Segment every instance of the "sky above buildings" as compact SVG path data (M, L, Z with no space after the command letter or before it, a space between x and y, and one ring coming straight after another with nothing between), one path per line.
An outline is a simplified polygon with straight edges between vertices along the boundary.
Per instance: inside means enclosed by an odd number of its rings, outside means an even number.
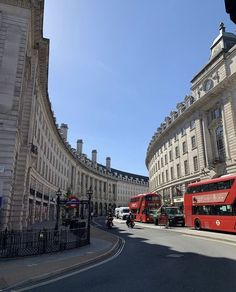
M230 20L229 16L225 11L224 0L71 0L45 0L44 27L44 37L50 38L49 75L49 95L58 124L64 123L68 124L68 140L72 147L76 148L76 139L83 139L83 151L90 159L93 148L97 150L97 161L105 165L106 156L111 157L111 167L125 171L148 176L145 160L148 145L154 133L171 111L176 109L177 103L183 101L185 96L191 93L191 78L208 62L210 55L210 46L219 33L219 22L224 22L227 31L235 32L235 26Z

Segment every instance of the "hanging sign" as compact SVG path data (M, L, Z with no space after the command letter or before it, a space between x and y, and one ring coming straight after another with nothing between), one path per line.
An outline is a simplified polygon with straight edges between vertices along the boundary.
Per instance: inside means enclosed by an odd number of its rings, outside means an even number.
M80 203L80 202L77 197L73 196L69 197L66 203L66 205L70 208L76 208Z

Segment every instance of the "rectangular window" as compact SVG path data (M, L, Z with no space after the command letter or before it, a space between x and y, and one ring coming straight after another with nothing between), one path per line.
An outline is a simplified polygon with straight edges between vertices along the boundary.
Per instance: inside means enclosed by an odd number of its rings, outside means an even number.
M166 170L166 181L169 181L169 177L168 170Z
M190 123L190 130L193 130L195 127L195 120L192 120Z
M177 159L179 156L179 147L177 145L175 148L175 155Z
M177 178L179 178L181 174L180 171L180 164L177 164L176 166L177 174Z
M175 179L174 178L174 171L173 167L170 168L171 180Z
M182 144L183 155L184 154L187 152L187 144L185 140Z
M103 189L105 193L106 191L106 182L104 182L104 188Z
M38 170L41 175L41 168L42 160L40 156L39 161L39 166Z
M198 159L196 155L195 157L193 157L194 170L195 172L198 171Z
M212 113L212 120L217 119L221 117L221 112L220 108L217 108L213 110Z
M192 214L195 215L214 215L223 216L235 216L235 210L234 210L232 205L204 205L202 206L193 206L192 210Z
M45 174L45 162L43 160L43 165L42 174Z
M195 136L192 136L191 139L192 149L196 148L196 140Z
M229 189L231 188L234 182L234 180L226 180L228 181L224 181L215 183L208 183L191 187L188 188L186 192L188 194L204 192L209 192L218 190Z
M167 158L167 154L165 154L165 164L167 164L168 163Z
M172 161L173 160L172 151L171 149L169 152L169 160Z
M188 161L186 159L184 162L184 167L185 175L188 175L189 173Z

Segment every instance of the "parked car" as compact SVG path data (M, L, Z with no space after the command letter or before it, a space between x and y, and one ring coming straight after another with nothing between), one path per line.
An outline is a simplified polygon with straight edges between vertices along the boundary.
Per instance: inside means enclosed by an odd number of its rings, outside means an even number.
M176 226L180 225L181 226L185 226L185 221L183 212L177 207L173 206L162 206L162 207L154 211L152 217L153 215L154 224L157 225L163 225Z
M118 214L118 218L123 219L121 220L126 220L129 215L130 211L129 207L120 207L119 210Z

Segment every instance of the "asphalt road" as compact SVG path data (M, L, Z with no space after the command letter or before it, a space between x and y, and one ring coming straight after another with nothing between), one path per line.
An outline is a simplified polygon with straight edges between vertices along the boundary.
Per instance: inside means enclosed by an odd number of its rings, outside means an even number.
M152 292L189 292L193 291L200 292L223 291L232 292L236 291L235 270L236 272L236 245L232 243L226 243L215 240L187 236L178 232L174 232L164 229L150 228L146 228L144 223L136 225L134 229L128 229L124 221L116 221L113 229L109 231L122 237L125 241L125 245L121 254L114 259L99 266L94 267L86 271L28 291L56 291L105 292L109 291L116 292L141 292L145 291Z

